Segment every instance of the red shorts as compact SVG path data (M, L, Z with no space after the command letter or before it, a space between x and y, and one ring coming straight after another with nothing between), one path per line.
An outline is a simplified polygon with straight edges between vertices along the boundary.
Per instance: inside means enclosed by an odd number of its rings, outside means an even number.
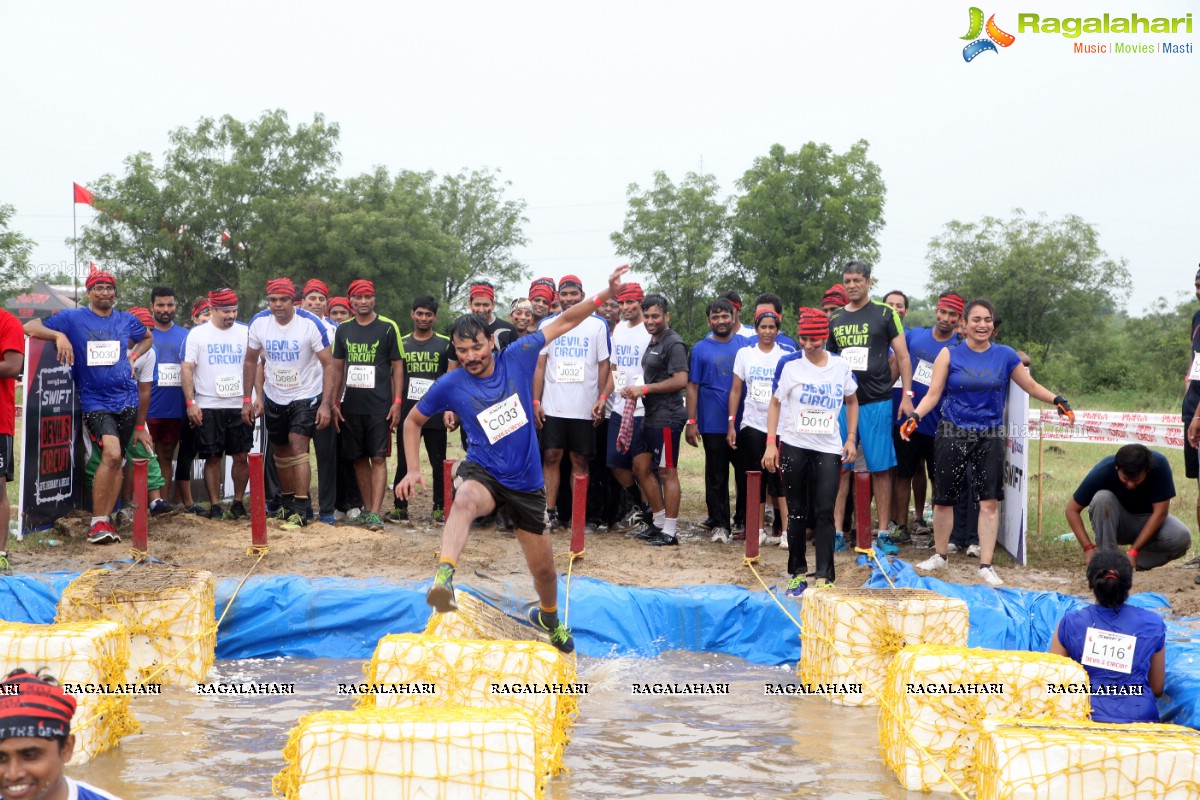
M158 419L147 419L148 430L156 446L160 444L172 447L176 446L181 439L183 428L183 419L160 418Z

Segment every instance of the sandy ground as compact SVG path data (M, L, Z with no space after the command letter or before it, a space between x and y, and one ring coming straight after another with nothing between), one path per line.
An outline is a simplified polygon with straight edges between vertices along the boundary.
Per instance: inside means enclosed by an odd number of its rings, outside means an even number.
M429 508L418 500L412 507L413 522L387 525L382 533L355 526L312 524L300 530L282 531L278 522L269 521L269 553L255 571L268 573L356 578L379 577L400 581L424 581L431 576L439 548L441 529L429 520ZM742 562L744 543L713 544L702 529L681 524L681 547L651 548L621 534L597 533L587 536L585 557L574 564L573 574L625 585L664 587L710 584L734 584L762 590L758 579ZM221 577L242 577L257 560L246 553L251 540L249 523L211 521L185 513L150 520L149 545L151 554L166 563L207 569ZM89 545L85 539L87 519L82 513L61 519L56 530L40 537L59 541L58 547L28 539L9 552L15 574L63 570L82 571L104 561L129 557L129 531L122 531L122 543L106 546ZM528 572L514 535L489 528L474 528L458 570L463 577L473 573L505 583L522 584ZM1017 567L1005 558L997 560L997 569L1007 586L1088 596L1081 558L1074 567L1068 557L1064 566L1048 568ZM1200 615L1200 586L1193 582L1200 571L1171 565L1136 575L1134 591L1163 592L1179 616ZM757 571L768 585L781 585L787 580L787 550L764 545ZM975 560L957 554L941 577L962 584L980 584ZM839 552L836 563L839 585L860 586L868 576L867 568L854 566L852 555ZM560 572L567 569L569 532L553 533ZM931 551L904 545L899 557L913 563L927 558Z

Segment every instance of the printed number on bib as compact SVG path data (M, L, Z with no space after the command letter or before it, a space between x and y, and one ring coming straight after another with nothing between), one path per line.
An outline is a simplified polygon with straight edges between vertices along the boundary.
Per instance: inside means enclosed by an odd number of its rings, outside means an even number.
M842 349L840 354L846 361L852 371L866 371L868 364L868 358L869 350L865 347L851 347Z
M802 409L796 418L796 433L822 435L838 432L837 417L835 411L823 409Z
M181 387L181 365L176 363L158 363L158 381L157 385L160 387Z
M1192 364L1188 374L1188 380L1200 380L1200 352L1195 352Z
M291 367L293 368L275 368L272 373L274 378L274 382L277 387L286 389L299 388L300 384L300 379L299 368Z
M771 382L764 380L755 380L750 382L750 395L753 402L760 404L765 404L769 402L771 397Z
M375 365L349 365L347 373L347 388L371 389L375 388Z
M628 384L629 377L629 373L624 370L613 370L615 391L618 392L627 385L631 385L635 387L644 385L644 380L643 375L639 374L634 377L632 384Z
M516 393L504 400L486 409L478 414L477 418L491 444L495 443L528 424L528 419Z
M584 362L580 361L556 361L556 369L555 378L557 383L581 383L584 379Z
M87 341L87 367L116 365L121 356L121 342L113 340L108 341Z
M1135 636L1106 631L1089 627L1086 633L1081 662L1084 666L1091 666L1125 674L1131 674L1135 648L1137 641Z
M434 380L418 378L410 378L407 393L407 400L412 401L419 401L424 397L434 382Z
M225 375L223 376L217 376L215 380L215 390L218 397L225 398L230 398L242 396L242 375Z
M914 371L913 380L924 385L929 386L932 378L933 364L923 359L919 359L916 369Z

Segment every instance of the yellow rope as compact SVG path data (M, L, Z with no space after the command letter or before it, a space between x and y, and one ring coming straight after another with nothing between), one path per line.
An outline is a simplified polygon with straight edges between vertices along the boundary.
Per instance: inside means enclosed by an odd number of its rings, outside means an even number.
M970 800L963 790L941 767L929 752L913 737L910 723L902 722L903 732L911 742L941 775L943 779L951 785L953 792L963 800ZM772 599L803 634L802 626L771 591L749 559L744 559L744 563L748 566ZM881 694L869 684L852 664L847 661L847 666L854 674L857 681L862 683L863 687L875 695L881 706L886 705L886 702ZM893 706L888 706L897 719L902 719ZM817 637L828 640L830 637ZM814 633L808 635L816 637Z
M132 560L136 563L143 563L149 559L150 555L149 551L144 551L137 548L131 547L130 552Z
M889 575L887 570L880 561L877 553L874 548L863 549L856 546L855 552L860 554L869 555L879 568L891 588L896 588Z
M581 559L586 552L586 548L578 553L572 552L569 553L569 561L567 571L564 605L563 624L568 628L571 581L573 566L576 560Z

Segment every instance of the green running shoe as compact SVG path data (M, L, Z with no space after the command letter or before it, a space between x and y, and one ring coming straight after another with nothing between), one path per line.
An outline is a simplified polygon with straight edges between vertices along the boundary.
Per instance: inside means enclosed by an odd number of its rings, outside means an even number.
M552 645L563 653L568 654L573 652L575 648L573 637L567 628L558 617L557 613L551 614L545 614L539 607L535 607L530 610L528 617L530 622L535 628L548 634Z
M794 598L802 596L807 587L807 581L805 577L801 575L794 575L790 580L786 591L785 596Z
M369 531L382 531L384 527L383 522L380 515L370 512L369 512L362 515L363 519L362 520L363 523Z
M454 568L448 564L444 563L439 565L431 586L427 593L426 600L427 604L431 606L439 613L446 613L457 611L457 605L455 601L453 582Z

